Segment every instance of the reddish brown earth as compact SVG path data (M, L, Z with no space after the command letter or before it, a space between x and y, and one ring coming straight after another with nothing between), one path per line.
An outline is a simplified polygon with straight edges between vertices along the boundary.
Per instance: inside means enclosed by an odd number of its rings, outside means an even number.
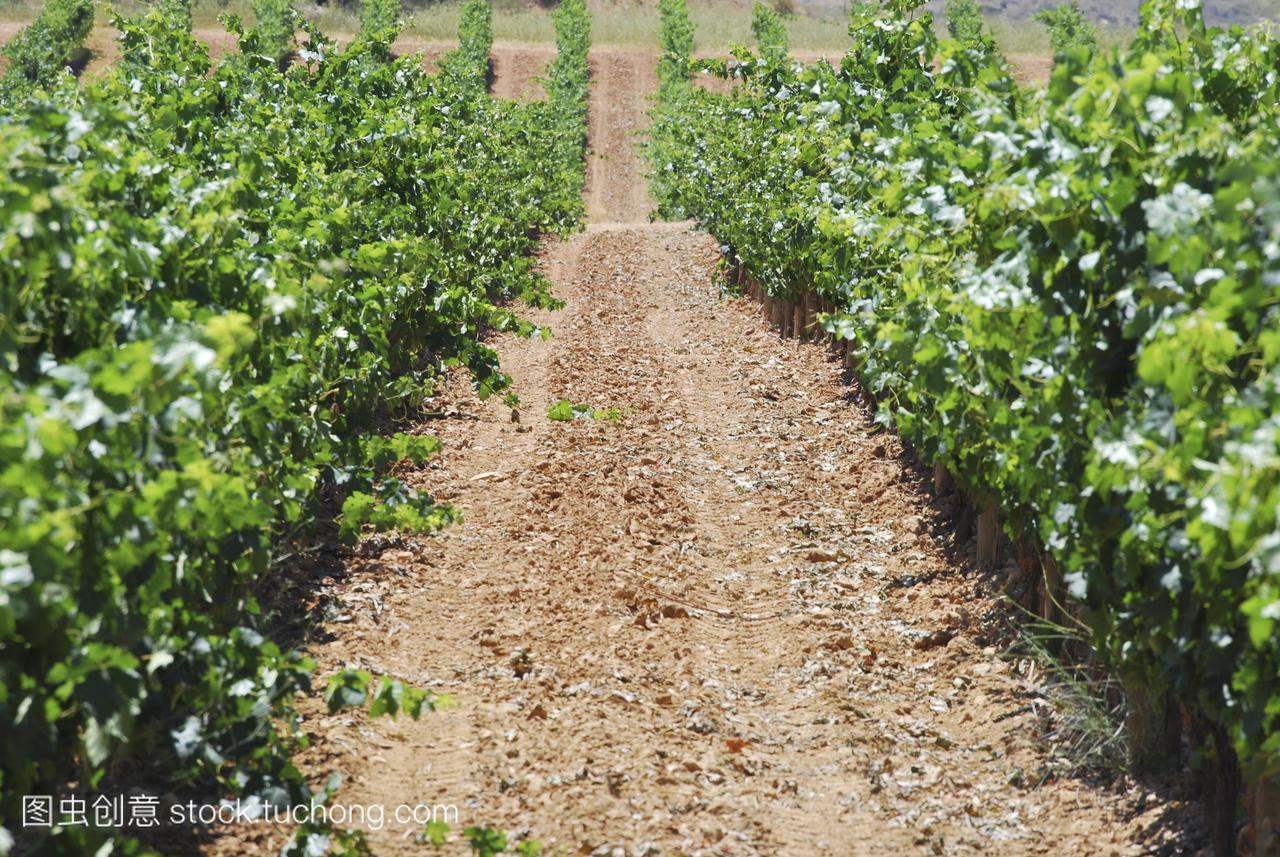
M1053 69L1053 57L1040 54L1012 54L1007 57L1014 70L1014 75L1023 85L1038 86L1045 86L1048 82Z
M1043 737L1057 718L1036 663L1002 656L1000 618L990 580L974 570L948 524L946 500L938 501L895 437L876 429L854 385L823 346L780 340L749 301L721 296L715 242L686 223L652 223L635 144L654 83L652 55L593 51L587 228L569 241L548 243L541 263L565 309L529 313L553 338L493 340L522 397L517 421L501 403L476 401L461 378L431 406L441 416L420 426L445 441L439 459L400 476L458 506L466 520L432 537L370 540L327 581L324 641L311 646L323 675L354 666L450 694L457 706L412 722L310 709L306 728L318 737L308 767L342 772L344 803L454 805L461 821L530 836L558 854L858 855L862 854L1131 855L1159 852L1162 813L1186 812L1124 779L1111 787L1051 773L1050 757L1061 748ZM521 95L537 58L523 51L496 55L497 92ZM378 854L418 854L417 826L392 826L369 835ZM551 422L546 411L559 399L617 410L618 419ZM212 850L232 854L278 847L279 836L258 831L220 841Z
M555 48L547 45L510 45L498 44L493 54L492 63L494 76L493 94L504 99L527 101L545 97L545 92L538 79L555 56Z

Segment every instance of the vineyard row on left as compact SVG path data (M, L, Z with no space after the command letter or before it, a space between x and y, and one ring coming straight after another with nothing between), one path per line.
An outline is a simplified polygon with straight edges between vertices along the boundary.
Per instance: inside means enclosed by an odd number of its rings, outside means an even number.
M269 598L288 561L328 530L350 543L371 527L427 531L455 519L455 511L388 475L393 462L429 456L439 444L428 436L387 431L415 409L450 367L466 367L479 394L514 396L485 332L542 333L508 307L513 298L538 306L554 302L531 257L538 235L572 230L582 215L589 22L582 0L564 0L556 13L558 54L547 71L547 100L521 105L490 97L485 86L491 37L487 0L470 0L456 51L431 75L418 57L393 54L394 14L372 9L361 36L342 49L284 5L263 3L253 30L230 19L240 47L215 65L190 30L190 7L172 0L133 20L117 18L123 60L101 79L80 85L55 62L34 64L8 78L0 100L0 515L0 854L17 844L47 853L89 854L118 832L58 826L38 840L16 839L20 795L108 785L126 774L133 783L255 796L282 804L312 799L291 757L301 742L290 699L311 686L309 660L270 639Z

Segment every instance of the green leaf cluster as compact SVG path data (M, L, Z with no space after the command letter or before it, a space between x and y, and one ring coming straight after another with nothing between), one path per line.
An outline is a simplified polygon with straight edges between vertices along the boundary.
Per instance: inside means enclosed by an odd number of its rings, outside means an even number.
M363 0L360 7L360 35L367 38L375 38L389 31L396 32L400 26L401 0Z
M777 11L760 0L756 0L753 10L752 25L752 32L761 53L767 56L785 58L789 50L789 35L784 21Z
M583 213L582 199L586 170L585 154L586 149L587 103L589 81L588 52L590 41L590 21L585 0L561 0L552 14L557 48L556 56L549 68L543 83L548 96L544 121L552 163L562 165L556 204L580 217Z
M451 706L453 701L447 696L439 696L430 691L410 686L398 680L381 677L375 690L369 691L374 678L368 671L345 669L329 677L325 694L325 702L331 714L346 708L367 706L371 717L388 716L395 718L402 711L414 719L419 719L423 710L434 711Z
M1035 21L1044 25L1049 34L1051 48L1056 55L1077 48L1093 51L1098 49L1097 29L1085 16L1078 6L1078 0L1072 0L1059 6L1047 8L1036 13L1033 17Z
M302 22L301 16L297 13L290 0L251 0L251 7L254 17L255 47L264 56L278 63L285 64L291 60L295 47L295 32Z
M661 54L658 65L659 90L658 95L659 105L666 103L683 88L687 87L691 78L690 63L694 46L694 28L688 12L686 0L659 0Z
M553 421L570 421L583 419L615 421L622 419L622 411L616 407L602 408L596 408L588 404L575 404L569 400L561 399L548 410L548 418Z
M543 853L542 846L538 840L526 838L515 844L510 836L499 829L489 827L471 826L464 829L462 833L469 846L471 853L477 857L495 857L502 854L515 854L524 857L537 857ZM420 844L431 844L438 850L446 845L450 829L449 824L437 820L428 823L415 840Z
M492 44L492 13L491 0L465 0L461 10L459 25L459 47L442 58L441 67L445 73L455 78L459 85L469 87L476 91L484 91L488 85L491 72L490 59Z
M6 43L0 51L8 62L0 82L0 102L20 98L37 89L51 87L83 53L83 43L94 23L94 6L92 0L46 0L37 18Z
M948 0L945 7L947 31L951 38L965 45L982 43L984 34L985 24L979 4L974 0Z

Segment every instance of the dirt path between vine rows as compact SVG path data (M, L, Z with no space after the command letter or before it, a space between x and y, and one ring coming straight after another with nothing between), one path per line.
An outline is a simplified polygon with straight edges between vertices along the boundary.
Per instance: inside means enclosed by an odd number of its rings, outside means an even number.
M480 403L460 383L436 404L445 417L422 424L445 441L438 460L400 475L459 507L466 521L433 537L369 542L331 583L330 640L313 648L322 674L352 665L452 694L457 706L416 720L314 715L307 726L321 738L309 763L343 772L345 804L455 805L461 826L486 825L540 840L549 853L631 855L1152 854L1148 826L1177 807L1154 799L1138 786L1106 789L1079 779L1047 777L1049 708L1031 662L999 657L991 593L948 528L946 511L891 434L878 431L837 362L821 346L778 340L749 301L720 297L714 240L684 223L647 223L650 204L633 147L655 82L651 56L597 51L590 108L589 226L569 241L548 244L541 264L566 308L530 314L556 334L547 341L500 337L495 342L522 398L518 421L498 402ZM369 837L378 854L430 853L407 827L390 823ZM559 399L619 410L620 419L550 421L546 411ZM526 56L497 57L500 93L523 93L525 82L501 77L537 71Z

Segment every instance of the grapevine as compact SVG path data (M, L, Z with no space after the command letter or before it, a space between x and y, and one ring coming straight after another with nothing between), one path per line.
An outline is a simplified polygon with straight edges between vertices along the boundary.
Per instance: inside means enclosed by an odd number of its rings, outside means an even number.
M1136 695L1169 702L1187 713L1195 766L1222 773L1215 842L1226 854L1236 805L1232 770L1254 783L1280 774L1280 527L1280 448L1278 438L1280 343L1274 289L1280 282L1280 168L1273 154L1280 138L1280 42L1258 30L1208 28L1193 3L1149 0L1135 41L1115 53L1064 43L1046 92L1023 90L988 37L966 30L964 42L938 41L930 15L916 15L914 0L893 0L882 10L854 9L850 48L840 62L800 66L766 52L702 66L737 82L728 95L685 86L663 88L648 146L653 190L665 215L698 218L770 297L786 301L813 292L834 310L821 317L826 329L853 343L862 383L879 399L881 421L896 428L925 462L943 465L969 494L996 504L1010 537L1031 539L1064 577L1066 595L1083 605L1100 653ZM1168 763L1167 740L1132 747L1138 764Z

